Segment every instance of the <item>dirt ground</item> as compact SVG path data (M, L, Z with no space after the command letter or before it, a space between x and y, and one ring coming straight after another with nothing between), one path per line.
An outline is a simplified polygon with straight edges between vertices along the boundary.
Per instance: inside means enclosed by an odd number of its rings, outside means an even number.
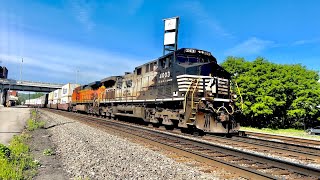
M30 141L28 143L30 147L31 153L33 154L34 158L40 162L40 166L38 169L38 174L32 179L39 180L51 180L55 179L60 180L65 180L70 179L67 174L63 169L60 162L58 157L55 153L55 148L53 144L50 139L50 135L47 129L38 129L29 134L33 136L32 137ZM45 155L43 151L51 149L53 153L49 155Z

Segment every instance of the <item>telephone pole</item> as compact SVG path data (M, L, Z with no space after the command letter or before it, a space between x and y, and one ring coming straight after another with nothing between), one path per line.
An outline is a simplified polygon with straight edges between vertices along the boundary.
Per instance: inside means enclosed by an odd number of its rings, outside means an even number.
M22 69L23 57L20 65L20 83L22 80Z

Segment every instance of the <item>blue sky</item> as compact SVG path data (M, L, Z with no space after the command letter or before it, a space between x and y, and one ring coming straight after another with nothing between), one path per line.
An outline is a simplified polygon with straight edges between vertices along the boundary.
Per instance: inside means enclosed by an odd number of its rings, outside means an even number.
M263 0L259 1L249 0L240 1L194 0L105 0L101 1L79 0L32 1L28 0L2 0L0 7L0 60L9 70L9 78L20 79L20 66L21 58L24 58L22 69L22 79L26 80L65 83L76 81L76 71L79 70L78 81L82 84L101 79L110 75L120 75L127 71L132 71L134 67L162 55L163 33L164 26L162 19L174 16L180 16L179 47L187 47L203 49L209 51L218 59L218 63L222 63L227 56L237 56L252 60L259 56L264 57L272 62L286 64L300 63L310 69L320 70L320 1L314 0L303 1L295 0Z

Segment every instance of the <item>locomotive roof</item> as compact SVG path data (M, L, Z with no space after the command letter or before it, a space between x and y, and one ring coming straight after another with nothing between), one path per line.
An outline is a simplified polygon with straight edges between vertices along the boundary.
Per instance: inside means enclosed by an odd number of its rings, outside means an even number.
M95 86L98 86L102 83L99 81L95 81L90 83L87 85L91 87Z
M158 58L159 59L161 59L171 55L174 53L179 54L193 54L202 55L206 56L213 57L216 63L216 58L213 56L212 55L209 51L201 50L202 49L188 48L181 48L177 50L169 53Z
M212 58L213 58L214 62L217 63L217 61L215 57L208 51L192 48L181 48L177 50L164 55L159 57L160 58L155 59L151 61L149 61L143 64L136 67L135 69L139 68L147 64L154 62L156 62L160 59L162 59L172 55L175 53L178 54L196 54L201 55L208 56Z
M109 76L111 77L107 77L101 80L101 83L103 83L107 81L112 80L116 81L118 77L122 77L120 76Z

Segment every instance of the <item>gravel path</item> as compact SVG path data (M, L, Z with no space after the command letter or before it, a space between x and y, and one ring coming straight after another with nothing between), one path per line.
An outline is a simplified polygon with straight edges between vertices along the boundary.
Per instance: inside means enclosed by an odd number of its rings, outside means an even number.
M44 115L41 117L47 121L47 125L52 134L51 139L56 146L56 152L60 159L66 172L72 177L78 178L103 179L175 179L219 179L211 174L202 172L196 169L175 161L163 155L142 146L116 136L69 119L62 116L50 113L45 111L41 111Z

